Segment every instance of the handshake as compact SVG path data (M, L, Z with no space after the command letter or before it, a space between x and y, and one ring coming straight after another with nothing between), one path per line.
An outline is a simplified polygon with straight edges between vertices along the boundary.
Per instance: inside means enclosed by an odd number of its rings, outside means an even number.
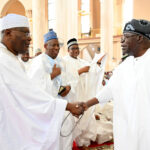
M68 103L66 109L67 110L71 112L73 116L79 117L80 115L84 113L84 110L85 112L88 108L88 107L87 103L83 102L78 102L76 103Z

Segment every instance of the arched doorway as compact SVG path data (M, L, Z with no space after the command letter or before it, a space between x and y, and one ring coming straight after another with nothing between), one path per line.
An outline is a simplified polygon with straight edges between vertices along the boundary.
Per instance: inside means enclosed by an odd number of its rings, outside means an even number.
M1 17L6 16L8 14L13 13L23 15L25 16L26 14L25 9L23 5L20 1L16 0L9 0L5 5L2 10L1 15Z

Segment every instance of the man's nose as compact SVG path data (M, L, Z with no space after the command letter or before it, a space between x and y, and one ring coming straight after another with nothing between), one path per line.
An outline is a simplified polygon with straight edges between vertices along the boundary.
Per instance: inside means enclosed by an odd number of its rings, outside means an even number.
M122 36L120 41L122 44L125 40L124 36Z
M26 40L31 41L32 40L31 36L28 36L28 39Z

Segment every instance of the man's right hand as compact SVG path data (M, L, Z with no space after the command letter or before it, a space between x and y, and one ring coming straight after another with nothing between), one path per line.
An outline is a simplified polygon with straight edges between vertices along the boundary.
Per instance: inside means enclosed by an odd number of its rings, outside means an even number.
M71 112L72 114L73 115L77 117L84 113L84 109L82 105L84 103L78 103L80 102L76 103L68 103L66 109L67 110Z
M61 68L56 66L56 64L54 64L51 75L51 79L53 79L57 76L61 74Z
M90 66L86 66L84 67L79 69L78 72L79 75L83 73L89 72Z

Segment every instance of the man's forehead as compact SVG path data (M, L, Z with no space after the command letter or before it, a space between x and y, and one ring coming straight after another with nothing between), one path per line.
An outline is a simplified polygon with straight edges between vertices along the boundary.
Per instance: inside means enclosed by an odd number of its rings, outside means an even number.
M127 32L123 33L123 35L138 35L135 33L130 32Z
M46 42L48 43L52 43L50 44L54 43L58 43L59 42L58 39L52 39L48 41Z
M15 30L26 31L30 31L28 27L16 27L14 28L10 28L11 30Z
M78 47L78 44L73 44L75 45L71 45L70 48L74 47Z

